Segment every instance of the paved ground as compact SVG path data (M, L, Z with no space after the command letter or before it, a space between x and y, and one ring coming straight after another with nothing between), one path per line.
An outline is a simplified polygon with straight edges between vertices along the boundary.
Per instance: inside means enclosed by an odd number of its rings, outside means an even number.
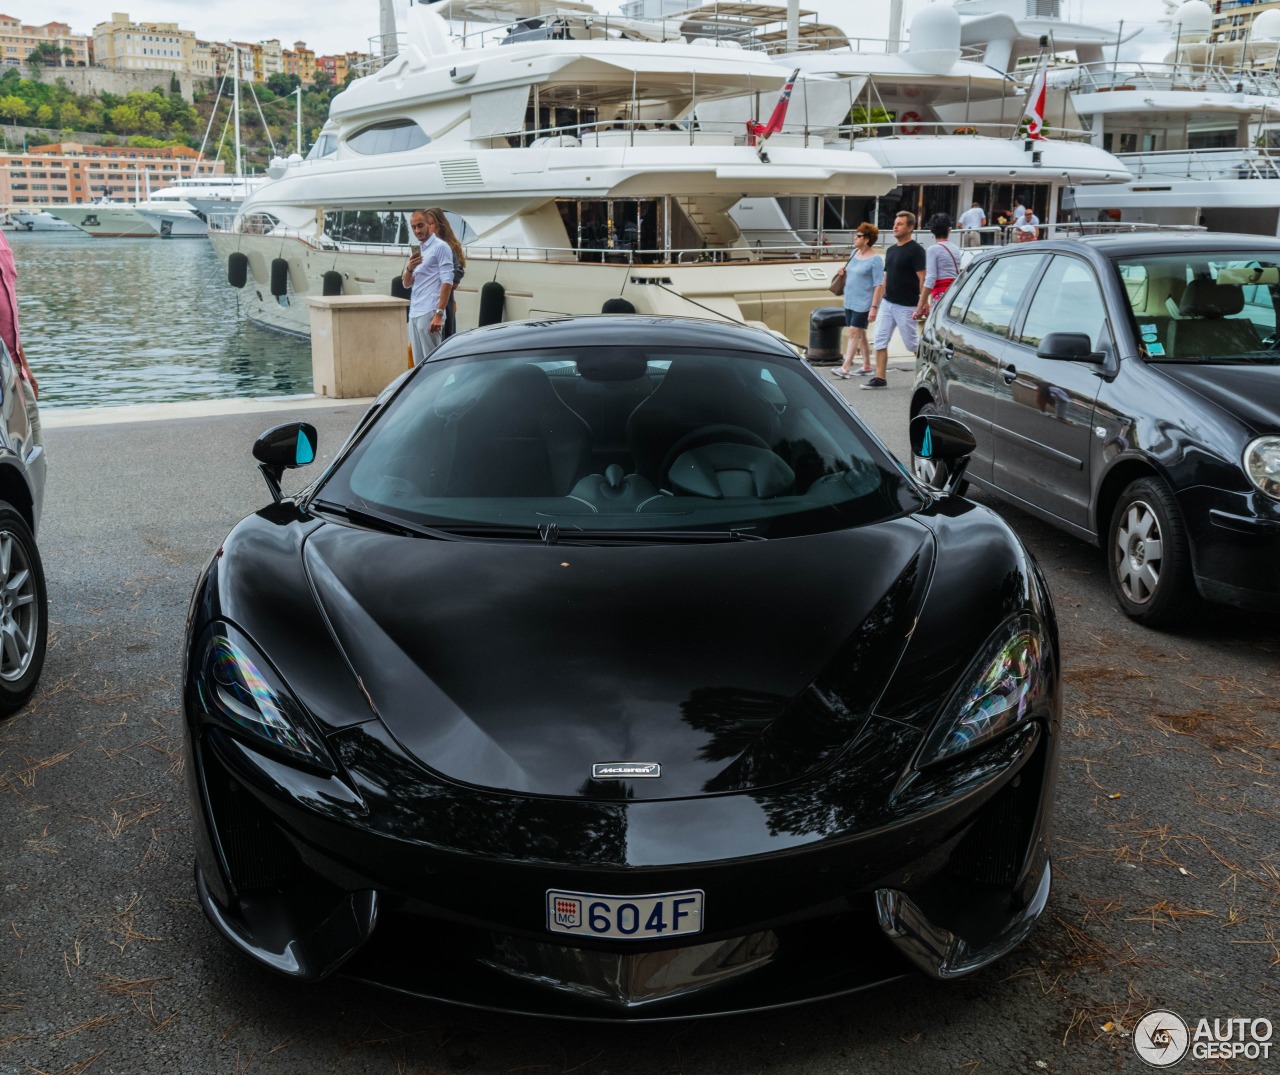
M1028 943L999 966L945 986L918 978L866 995L750 1018L642 1028L564 1025L451 1009L337 981L306 988L266 975L234 955L215 937L193 899L189 826L179 751L179 647L187 601L198 568L237 518L268 500L247 450L258 431L291 415L237 408L219 416L90 425L85 416L49 415L50 491L41 541L51 585L51 648L42 686L31 706L0 732L0 1072L116 1075L514 1072L646 1075L673 1073L888 1073L1138 1072L1127 1035L1141 1012L1162 1004L1187 1017L1268 1016L1277 1022L1280 868L1276 837L1280 620L1216 610L1183 635L1156 634L1123 622L1112 605L1099 552L1015 513L1008 513L1048 572L1062 624L1068 692L1054 851L1055 887L1046 916ZM908 372L896 369L883 392L841 388L896 450L904 450ZM308 410L321 430L321 459L329 458L362 409L346 405ZM1252 1064L1184 1061L1177 1071L1277 1071L1277 1059Z

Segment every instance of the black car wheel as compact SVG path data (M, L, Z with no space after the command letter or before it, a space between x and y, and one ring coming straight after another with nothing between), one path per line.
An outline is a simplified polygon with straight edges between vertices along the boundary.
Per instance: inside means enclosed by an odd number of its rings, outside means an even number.
M0 501L0 716L9 715L23 706L33 693L41 672L45 655L47 632L47 593L42 564L34 538L24 518L10 505Z
M912 471L917 480L933 489L942 490L950 477L951 471L947 463L937 459L924 457L912 454ZM916 415L942 415L942 410L934 401L928 401L917 410ZM961 480L954 491L958 495L963 496L968 487L968 481Z
M1186 531L1174 497L1159 479L1145 478L1133 482L1125 490L1113 512L1109 530L1109 561L1111 582L1118 601L1126 614L1138 622L1154 627L1172 626L1182 620L1191 609L1195 596Z

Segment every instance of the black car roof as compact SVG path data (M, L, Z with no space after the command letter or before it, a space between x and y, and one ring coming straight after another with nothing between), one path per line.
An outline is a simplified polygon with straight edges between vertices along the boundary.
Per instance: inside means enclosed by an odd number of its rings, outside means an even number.
M1190 231L1186 232L1133 232L1114 234L1081 236L1076 238L1047 240L1032 244L1018 244L1002 250L1033 252L1040 250L1079 250L1082 245L1107 257L1186 252L1226 251L1234 253L1243 249L1272 251L1280 256L1280 238L1248 234Z
M688 347L754 351L792 359L798 359L796 351L785 342L764 329L732 323L690 318L623 314L615 314L505 322L479 328L454 336L433 353L428 361L494 352L551 347L624 346L647 348Z

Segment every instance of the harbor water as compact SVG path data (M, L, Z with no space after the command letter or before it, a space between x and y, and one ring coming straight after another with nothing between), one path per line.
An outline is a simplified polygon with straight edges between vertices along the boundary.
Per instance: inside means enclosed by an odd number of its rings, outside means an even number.
M312 392L310 341L250 325L239 315L237 290L227 283L224 269L206 239L97 239L81 233L6 231L18 268L19 312L24 349L40 384L40 409L259 397L284 397Z

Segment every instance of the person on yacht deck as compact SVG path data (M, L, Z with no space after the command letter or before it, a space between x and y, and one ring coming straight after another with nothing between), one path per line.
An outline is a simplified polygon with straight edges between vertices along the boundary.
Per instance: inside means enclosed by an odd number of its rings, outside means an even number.
M981 245L981 233L977 230L986 226L987 222L985 211L980 202L974 200L971 208L962 214L957 221L958 228L962 230L962 245L967 248Z

